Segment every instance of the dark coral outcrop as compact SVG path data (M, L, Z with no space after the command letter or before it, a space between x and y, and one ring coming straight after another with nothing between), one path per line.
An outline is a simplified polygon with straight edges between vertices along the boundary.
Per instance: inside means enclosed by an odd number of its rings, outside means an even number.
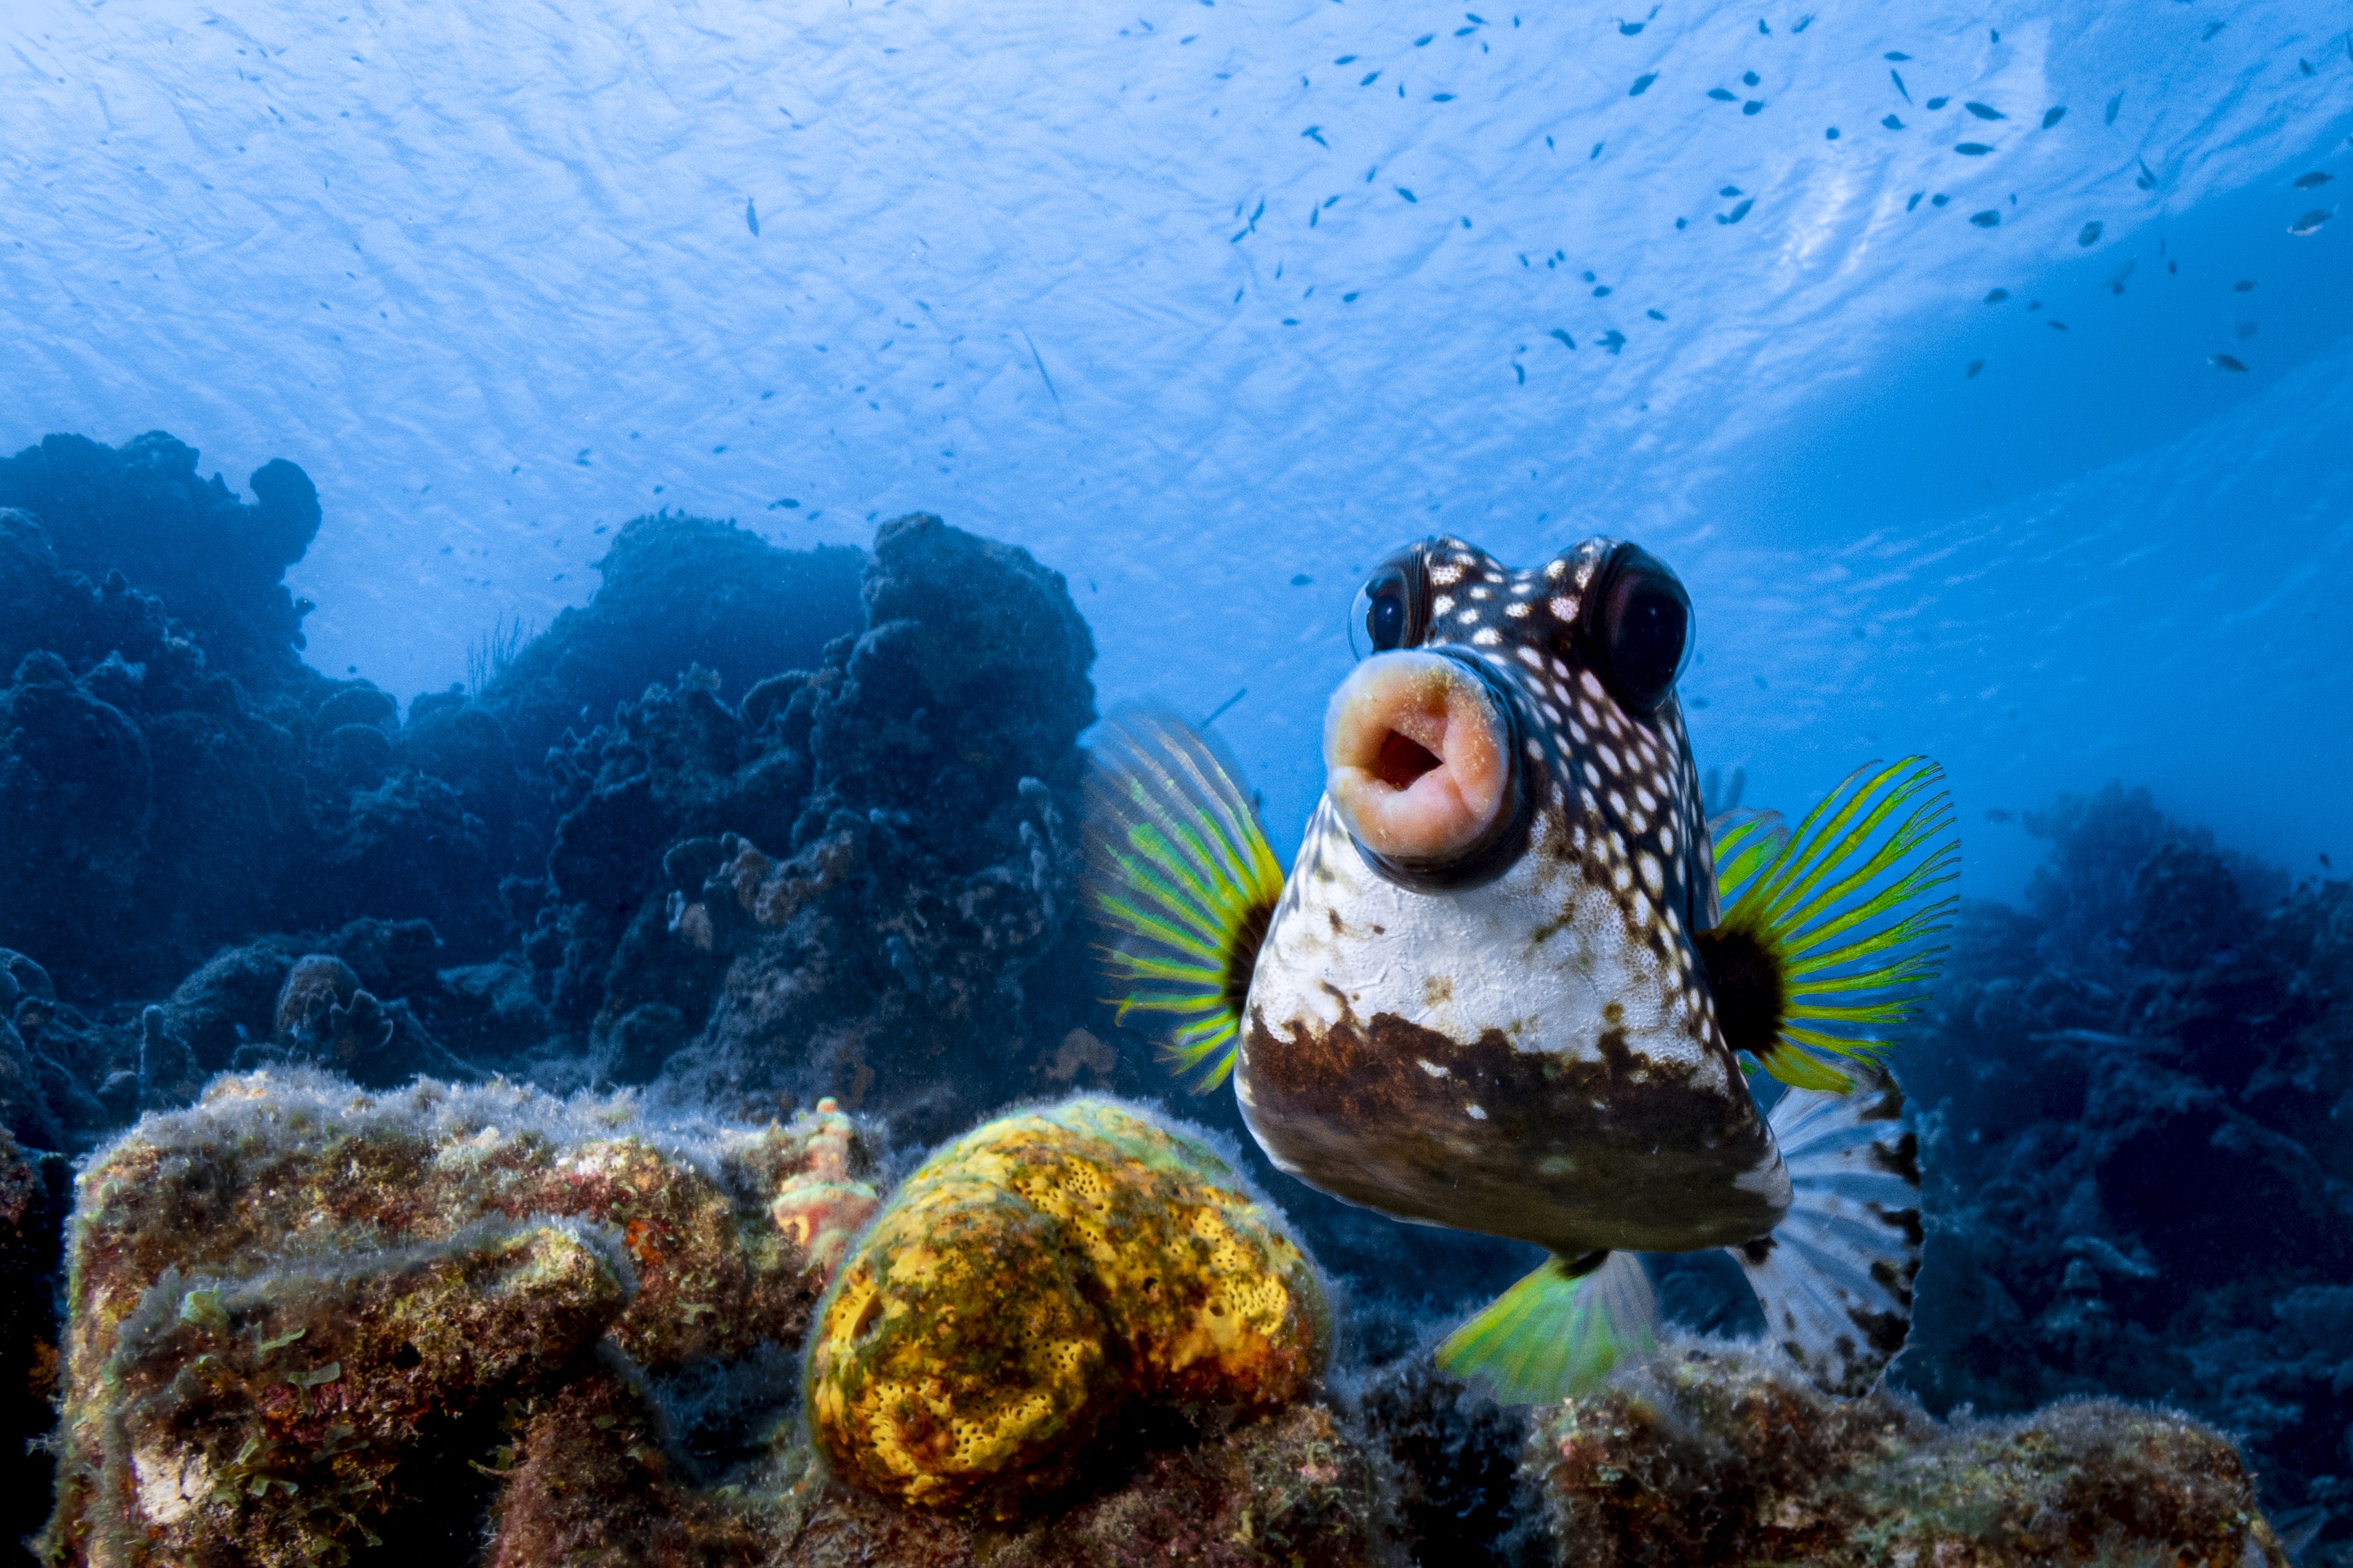
M46 523L61 569L99 584L123 577L162 599L209 655L214 668L260 692L301 678L301 619L309 607L280 585L284 570L301 560L321 526L322 510L315 489L299 466L275 458L249 477L254 501L241 502L216 474L206 481L198 478L196 450L158 430L112 448L76 435L52 435L0 463L0 508L20 509ZM0 604L0 654L5 654L24 626L13 605Z
M771 675L729 706L715 678L694 674L629 705L554 763L565 801L529 954L559 1019L583 1030L600 1069L627 1083L661 1073L720 1093L837 1094L853 1105L886 1105L917 1138L932 1139L1039 1085L1037 1067L1082 1016L1034 1017L1026 1006L1025 974L1073 934L1080 732L1092 721L1091 637L1059 575L1012 550L918 514L882 526L865 587L867 628L829 645L818 669Z
M2277 1517L2341 1555L2353 1551L2353 883L2306 881L2289 889L2278 872L2219 851L2208 834L2165 819L2145 793L2111 788L2033 818L2052 849L2024 909L1968 905L1930 1023L1903 1057L1907 1085L1929 1111L1923 1138L1930 1226L1919 1320L1897 1378L1937 1409L1966 1402L1983 1412L2022 1412L2063 1396L2105 1394L2171 1403L2240 1436Z
M814 668L827 643L860 630L858 591L865 553L838 545L787 552L730 522L666 512L637 519L620 529L599 567L603 584L589 605L562 612L543 634L521 646L491 676L480 696L520 761L531 767L570 730L582 732L611 721L616 707L696 666L718 672L714 694L735 703L757 682L782 670Z

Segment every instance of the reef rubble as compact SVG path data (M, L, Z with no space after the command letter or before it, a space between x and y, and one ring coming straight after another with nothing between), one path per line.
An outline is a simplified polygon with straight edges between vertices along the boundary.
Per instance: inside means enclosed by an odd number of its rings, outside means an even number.
M152 1115L96 1156L79 1176L71 1226L58 1503L43 1544L52 1562L311 1563L472 1528L511 1410L535 1411L587 1374L617 1381L630 1399L691 1368L733 1367L748 1384L779 1379L774 1347L796 1345L843 1246L876 1206L866 1150L849 1120L828 1103L786 1124L752 1128L656 1120L630 1096L555 1098L521 1086L458 1087L423 1080L398 1093L375 1095L313 1068L220 1078L190 1110Z

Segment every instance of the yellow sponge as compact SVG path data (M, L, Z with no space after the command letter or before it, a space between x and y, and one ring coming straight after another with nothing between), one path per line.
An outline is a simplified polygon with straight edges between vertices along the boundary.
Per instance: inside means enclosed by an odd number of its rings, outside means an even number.
M807 1363L807 1408L814 1438L846 1480L908 1504L1004 1516L1069 1483L1090 1439L1131 1400L1241 1411L1279 1406L1304 1393L1322 1373L1330 1339L1329 1310L1311 1264L1212 1150L1136 1110L1098 1099L1082 1099L989 1122L938 1152L902 1187L820 1302Z

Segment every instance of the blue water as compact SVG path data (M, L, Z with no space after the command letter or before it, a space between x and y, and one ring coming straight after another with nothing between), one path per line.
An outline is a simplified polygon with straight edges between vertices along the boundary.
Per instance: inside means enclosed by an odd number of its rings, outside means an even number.
M0 446L69 429L111 442L165 426L232 478L283 455L318 481L327 525L289 581L312 600L309 658L408 696L462 677L467 641L502 614L542 624L593 590L604 530L665 504L737 519L786 542L867 542L874 521L919 508L1027 547L1067 574L1100 644L1103 699L1155 698L1198 717L1248 688L1219 724L1290 837L1319 786L1314 741L1357 574L1393 543L1448 529L1524 563L1591 531L1638 537L1682 571L1698 605L1702 658L1687 685L1702 763L1747 768L1752 801L1797 803L1868 756L1921 749L1948 764L1968 830L1968 891L2015 892L2037 855L2019 827L1986 818L2115 777L2152 785L2166 808L2298 872L2353 854L2346 826L2353 425L2353 215L2288 232L2353 189L2353 56L2341 7L2306 4L1665 5L1651 13L1192 0L1125 8L936 0L381 6L251 0L174 11L103 0L15 0L3 21Z

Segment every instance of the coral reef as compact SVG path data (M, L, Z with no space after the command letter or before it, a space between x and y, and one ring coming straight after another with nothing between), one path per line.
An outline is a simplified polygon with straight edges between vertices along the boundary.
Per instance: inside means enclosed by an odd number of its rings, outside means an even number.
M640 1382L798 1342L841 1243L875 1207L855 1129L832 1107L765 1129L658 1121L628 1099L554 1097L509 1084L470 1089L423 1081L399 1095L374 1096L312 1068L220 1078L192 1110L149 1116L82 1173L69 1239L69 1323L58 1498L47 1544L56 1561L315 1563L433 1528L452 1505L470 1520L485 1500L465 1460L489 1455L510 1401L548 1400L594 1369Z
M0 1451L25 1458L0 1488L0 1539L16 1541L38 1526L47 1510L51 1468L46 1451L27 1447L48 1431L56 1416L50 1402L59 1367L58 1299L60 1269L59 1230L68 1205L69 1172L62 1155L26 1151L5 1131L0 1131Z
M839 1568L885 1563L902 1568L1140 1568L1142 1564L1179 1563L1212 1568L1256 1568L1271 1563L1305 1568L1369 1568L1406 1563L1388 1525L1377 1468L1333 1407L1312 1399L1199 1441L1150 1450L1131 1473L1112 1489L1078 1500L1049 1519L1008 1526L892 1506L881 1499L813 1478L785 1494L792 1528L768 1563L775 1568Z
M1883 1391L1855 1401L1834 1401L1783 1375L1766 1350L1684 1344L1622 1377L1602 1393L1543 1413L1527 1457L1551 1510L1560 1563L1600 1565L1715 1563L1922 1565L2088 1564L2133 1562L2287 1565L2288 1558L2256 1509L2253 1482L2227 1440L2176 1414L2100 1400L2069 1401L2022 1421L1937 1423L1904 1397Z
M2023 910L1968 905L1930 1026L1904 1057L1906 1083L1922 1105L1929 1230L1919 1320L1896 1377L1938 1411L1966 1401L1983 1412L2020 1413L2069 1395L2104 1394L2172 1404L2239 1436L2276 1517L2336 1561L2353 1560L2353 883L2309 881L2288 890L2278 873L2220 853L2208 835L2164 819L2145 793L2111 789L2033 818L2053 847Z
M218 477L198 479L196 451L163 432L149 432L114 449L75 435L53 435L0 463L0 509L16 509L46 522L60 570L108 585L94 604L76 603L35 572L0 574L11 580L10 600L0 605L0 663L10 666L33 647L64 651L78 640L58 617L81 620L84 639L92 616L136 615L117 584L127 579L162 598L215 668L259 693L301 679L301 618L309 607L280 586L283 571L302 558L322 523L316 489L301 468L280 458L264 465L248 480L256 500L241 504ZM49 615L24 612L46 595Z
M1330 1311L1312 1266L1228 1165L1206 1146L1142 1113L1106 1100L1086 1098L990 1122L938 1152L905 1183L847 1264L823 1304L807 1354L806 1405L813 1436L840 1476L871 1491L923 1508L1010 1516L1068 1485L1108 1426L1136 1404L1244 1413L1278 1407L1305 1394L1322 1374L1331 1344Z
M563 611L545 633L521 645L491 675L479 695L518 759L532 766L571 729L582 731L610 720L615 709L696 665L720 672L722 683L713 693L737 705L755 683L780 671L815 668L828 643L861 631L858 593L866 558L860 551L832 545L796 552L779 549L730 522L662 512L620 528L599 568L604 584L587 606Z
M1080 731L1092 722L1092 639L1060 578L1020 552L918 514L882 525L865 585L867 630L828 647L820 669L771 676L730 709L708 677L649 693L552 763L567 800L527 952L558 1020L584 1029L599 1069L621 1082L646 1082L660 1072L712 1093L827 1094L892 1115L900 1132L928 1142L1039 1086L1039 1066L1094 1009L1071 927ZM1024 977L1059 950L1063 993L1050 1008L1032 1009Z

